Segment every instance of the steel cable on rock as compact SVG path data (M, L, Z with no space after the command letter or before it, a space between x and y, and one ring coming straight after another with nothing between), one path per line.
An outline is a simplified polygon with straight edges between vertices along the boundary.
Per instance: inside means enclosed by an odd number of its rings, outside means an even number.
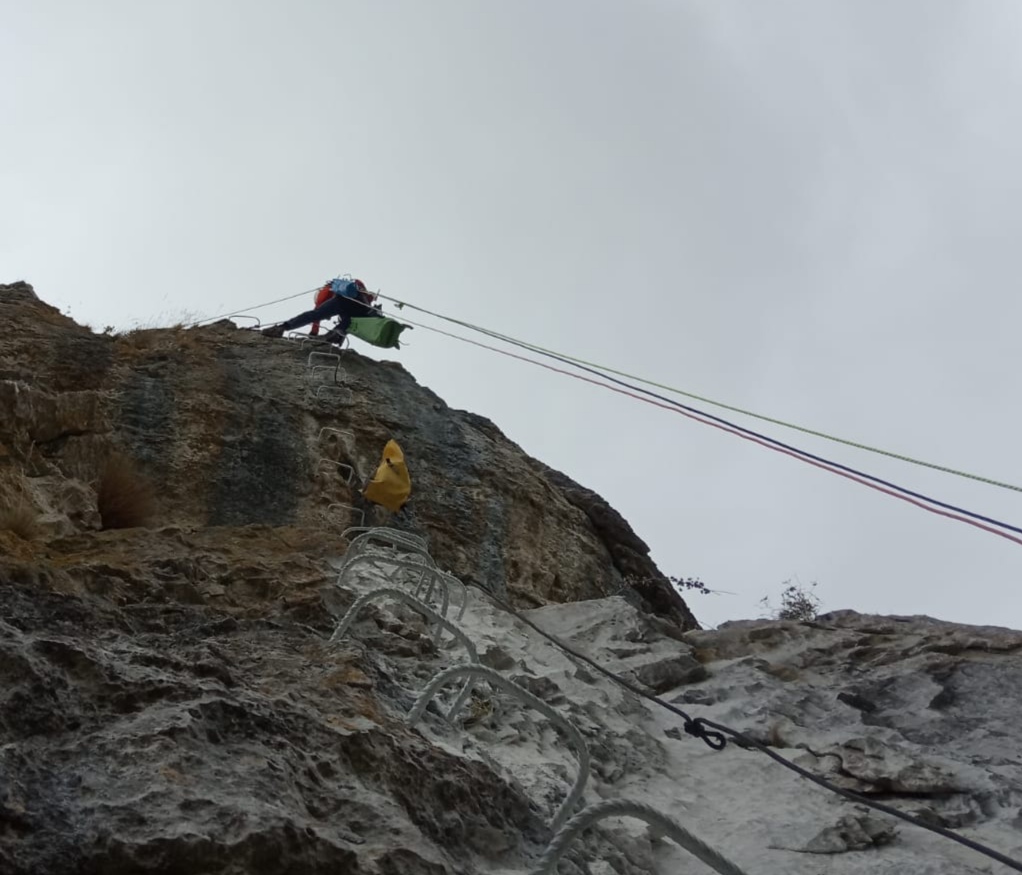
M1003 864L1016 871L1022 872L1022 863L984 845L939 826L934 825L863 795L836 785L796 764L736 729L706 718L693 718L685 711L615 673L547 631L515 609L511 604L481 584L469 583L500 608L535 631L570 657L592 668L632 694L652 702L682 718L684 732L702 740L712 749L718 751L725 749L729 736L741 747L763 753L779 764L817 785L853 802L876 810L941 836ZM433 693L446 679L460 673L479 671L493 677L494 681L516 687L515 691L546 715L550 707L539 700L534 704L532 695L490 669L484 669L477 664L450 668L440 672L420 695L409 718L411 725L419 719ZM575 790L562 804L555 822L566 830L571 824L564 825L570 810L582 793L577 782ZM580 777L588 768L588 751L583 739L580 752ZM554 711L552 720L564 720ZM581 821L575 818L576 828ZM555 840L566 836L559 834Z
M984 845L838 786L804 769L735 729L704 718L693 718L681 709L636 686L570 647L523 616L508 604L484 587L472 584L484 594L565 652L585 663L632 693L655 703L681 717L685 732L702 740L714 750L723 750L728 735L742 746L762 752L783 766L818 785L839 795L949 839L1022 873L1022 864ZM879 488L856 478L862 477L890 487L898 492L891 494L925 509L973 525L1021 544L1022 540L963 518L928 507L905 497L911 496L1021 534L1020 528L949 505L811 454L643 389L631 385L574 360L472 325L384 295L377 296L468 328L581 369L664 402L656 405L681 412L692 418L774 448L873 488ZM423 328L610 389L655 404L630 392L426 325L419 324ZM844 441L840 442L935 469L1019 491L1019 487ZM192 326L293 299L317 290L307 291L219 316L197 321ZM800 430L833 440L841 440L807 429ZM777 420L767 420L790 427L799 428ZM754 416L758 415L735 408L728 408Z
M453 721L472 691L475 679L483 679L511 694L546 717L563 731L575 749L579 765L579 774L556 813L550 828L556 831L567 821L581 798L590 774L590 754L584 738L576 726L566 717L520 685L491 668L480 664L475 644L458 625L446 618L446 597L442 612L437 612L424 602L391 584L371 590L356 598L336 627L328 642L333 643L342 638L354 622L359 612L370 602L382 597L398 599L437 624L437 629L446 628L462 643L469 655L469 663L449 667L435 674L419 694L407 720L410 727L420 721L433 696L453 677L466 676L465 684L446 715L447 721ZM405 549L413 542L405 534L377 527L369 527L349 545L349 550L360 542L367 544L371 541L388 541L396 546L401 540ZM353 560L342 565L338 575L338 583L362 559L375 559L385 563L401 563L417 570L429 570L440 575L438 568L404 562L399 558L359 553ZM467 601L468 588L460 581L456 581L465 589L466 598L462 606L463 611ZM426 551L425 556L432 563L432 558Z
M721 875L745 875L744 871L709 845L691 834L685 828L650 805L626 799L610 799L590 806L573 817L558 830L541 859L530 875L552 875L555 866L570 844L579 834L599 820L615 816L626 816L640 818L659 831L673 839L677 844Z
M581 661L633 694L652 702L682 718L684 731L693 737L702 739L712 750L719 751L725 749L728 736L741 746L764 753L779 764L818 785L858 804L869 807L946 838L1022 873L1022 863L980 843L873 800L866 796L838 786L810 772L732 727L704 718L693 718L688 713L609 670L593 659L578 651L522 614L507 602L479 583L470 583L500 607L535 631L571 657Z

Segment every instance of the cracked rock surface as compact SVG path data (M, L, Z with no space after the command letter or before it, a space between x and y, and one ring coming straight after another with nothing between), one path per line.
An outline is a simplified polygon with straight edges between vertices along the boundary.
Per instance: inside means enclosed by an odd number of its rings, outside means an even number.
M358 398L353 408L324 408L309 395L302 349L221 324L197 331L163 329L122 336L96 335L40 302L27 284L0 286L0 313L12 327L0 344L0 507L27 501L38 517L38 531L0 529L0 873L396 875L516 875L531 871L551 837L550 820L579 776L579 758L558 727L512 694L480 682L455 723L442 719L457 690L446 688L413 729L404 720L420 692L440 670L466 662L467 650L400 601L379 597L365 606L342 640L329 641L338 620L362 594L382 586L415 587L380 551L338 582L347 516L329 505L356 500L350 487L322 459L351 464L361 476L374 469L384 438L397 435L410 459L418 496L407 516L375 520L425 535L438 564L513 601L528 619L623 677L689 712L732 726L856 795L852 802L811 785L758 752L733 745L715 752L684 732L679 717L620 688L587 664L577 662L474 587L461 625L483 662L554 708L580 731L591 758L581 804L629 798L657 808L754 875L979 875L999 868L967 848L864 807L870 798L1022 859L1022 632L963 626L926 617L877 617L838 610L807 623L757 620L694 630L681 599L654 589L620 594L622 575L654 576L645 546L598 497L530 460L484 419L450 409L397 366L352 355L345 361ZM558 868L560 875L705 874L710 870L633 818L615 818L579 835ZM95 478L113 448L129 453L157 488L157 516L148 528L99 529ZM323 427L351 429L353 438L322 433Z
M601 497L525 454L487 418L451 408L398 364L345 351L339 379L353 392L350 405L316 393L333 375L309 370L310 354L336 348L269 339L225 321L199 328L172 328L96 334L40 300L29 284L0 285L0 447L0 504L24 503L41 519L46 534L68 536L98 529L95 484L106 460L116 451L135 462L156 492L156 524L187 527L264 525L301 527L331 545L328 535L360 521L347 505L369 512L370 519L426 533L436 561L464 579L493 586L517 604L528 607L597 597L624 589L636 604L683 630L697 625L685 602L651 560L648 547ZM363 503L357 487L374 473L384 446L392 437L403 447L415 486L410 503L398 518ZM643 581L641 592L623 584L626 575ZM354 468L354 489L336 463Z

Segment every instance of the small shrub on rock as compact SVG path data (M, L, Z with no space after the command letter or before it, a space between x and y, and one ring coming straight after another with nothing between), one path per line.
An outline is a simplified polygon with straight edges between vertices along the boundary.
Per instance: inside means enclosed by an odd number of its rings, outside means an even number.
M699 579L694 577L684 578L668 575L667 579L676 591L695 591L706 595L714 591ZM625 575L622 580L622 589L626 586L640 589L645 586L653 585L658 583L663 579L656 577L642 577L634 575Z
M773 618L783 620L791 620L803 622L814 621L818 615L821 602L813 591L818 584L814 581L807 587L800 582L784 581L780 599L780 607L774 608L768 597L764 597L760 602Z
M37 513L33 506L22 500L18 500L0 509L0 530L9 530L25 541L33 540L40 533L39 518Z
M146 526L153 516L155 505L154 494L151 486L132 459L122 454L115 454L108 459L101 473L97 487L97 504L103 530Z

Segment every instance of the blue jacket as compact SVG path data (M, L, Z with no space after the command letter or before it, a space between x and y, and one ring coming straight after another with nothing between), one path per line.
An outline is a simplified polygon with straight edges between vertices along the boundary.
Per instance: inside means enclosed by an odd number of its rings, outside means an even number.
M358 299L358 288L353 280L342 278L336 278L330 282L330 289L332 293L341 297Z

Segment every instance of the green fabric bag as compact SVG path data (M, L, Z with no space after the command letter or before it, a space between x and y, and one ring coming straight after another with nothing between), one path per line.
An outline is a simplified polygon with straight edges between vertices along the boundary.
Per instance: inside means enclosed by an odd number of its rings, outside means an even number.
M351 321L348 333L372 345L387 348L399 348L399 338L402 331L410 327L387 317L354 317Z

